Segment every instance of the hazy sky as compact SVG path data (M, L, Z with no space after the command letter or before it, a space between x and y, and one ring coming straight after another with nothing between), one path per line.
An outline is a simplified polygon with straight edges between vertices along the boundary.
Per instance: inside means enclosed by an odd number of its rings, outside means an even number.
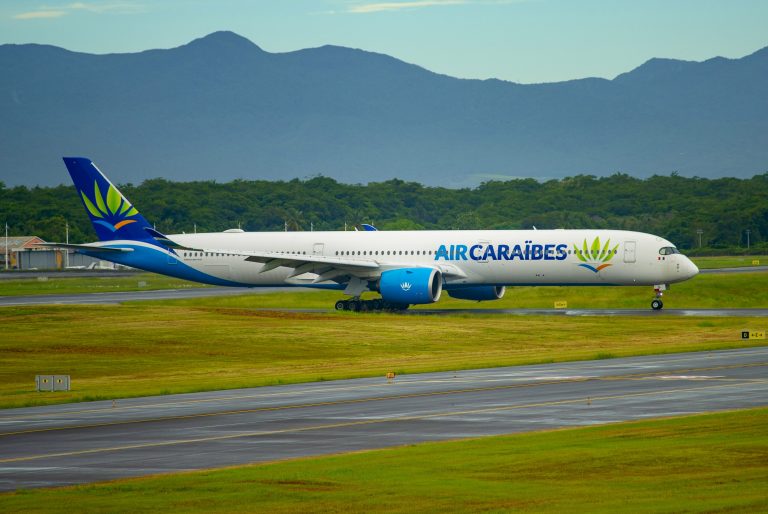
M76 3L70 0L1 0L0 5L0 43L44 43L90 53L133 52L153 48L171 48L217 30L231 30L250 39L268 52L283 52L331 44L384 53L439 73L465 78L497 78L525 83L558 81L591 76L610 78L635 67L654 56L700 61L714 56L741 57L768 45L768 0L407 0L403 1L327 0L97 0Z

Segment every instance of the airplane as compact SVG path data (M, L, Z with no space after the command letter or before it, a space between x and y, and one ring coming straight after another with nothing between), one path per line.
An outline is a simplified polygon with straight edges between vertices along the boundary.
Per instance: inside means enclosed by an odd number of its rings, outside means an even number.
M277 232L248 232L233 228L222 232L166 235L156 230L88 158L64 156L63 160L100 241L86 244L46 243L40 246L71 249L90 256L152 272L213 285L240 287L304 287L338 290L350 298L336 301L335 310L370 311L403 311L412 305L437 303L443 290L451 297L470 301L490 301L502 298L508 286L653 286L651 309L663 309L662 294L671 285L697 276L698 268L670 242L653 234L619 230L479 230L381 231L371 227L361 231ZM361 294L368 291L378 292L381 298L361 300Z

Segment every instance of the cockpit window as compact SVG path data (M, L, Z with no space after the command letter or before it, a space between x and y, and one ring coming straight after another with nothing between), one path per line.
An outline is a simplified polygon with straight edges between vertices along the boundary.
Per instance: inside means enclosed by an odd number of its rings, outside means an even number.
M662 247L659 251L660 256L661 255L667 255L678 254L680 253L678 249L674 247Z

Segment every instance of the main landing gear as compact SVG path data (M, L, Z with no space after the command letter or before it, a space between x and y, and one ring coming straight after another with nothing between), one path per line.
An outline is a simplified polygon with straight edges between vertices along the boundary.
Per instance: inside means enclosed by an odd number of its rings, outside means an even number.
M340 300L336 302L335 309L338 311L371 312L383 311L394 312L399 312L407 310L410 304L403 304L388 302L382 299L362 300L358 297L356 297L349 300Z
M660 299L663 295L663 291L667 289L667 285L661 284L663 285L658 285L654 286L654 290L655 296L651 303L651 308L654 310L661 310L663 307L663 301Z

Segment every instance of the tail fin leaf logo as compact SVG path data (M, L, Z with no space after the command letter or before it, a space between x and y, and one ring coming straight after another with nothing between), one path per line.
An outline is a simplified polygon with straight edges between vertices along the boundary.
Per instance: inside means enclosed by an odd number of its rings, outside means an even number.
M582 263L577 265L596 273L612 265L609 261L613 258L617 251L619 246L617 243L612 249L610 246L610 237L601 248L601 242L598 235L589 247L585 237L581 250L574 244L574 253Z
M94 181L94 191L93 202L82 190L80 193L87 210L95 218L93 222L104 226L113 232L117 231L124 226L136 222L137 220L127 218L137 215L138 211L129 203L111 183L106 194L106 199L102 194L97 181Z

